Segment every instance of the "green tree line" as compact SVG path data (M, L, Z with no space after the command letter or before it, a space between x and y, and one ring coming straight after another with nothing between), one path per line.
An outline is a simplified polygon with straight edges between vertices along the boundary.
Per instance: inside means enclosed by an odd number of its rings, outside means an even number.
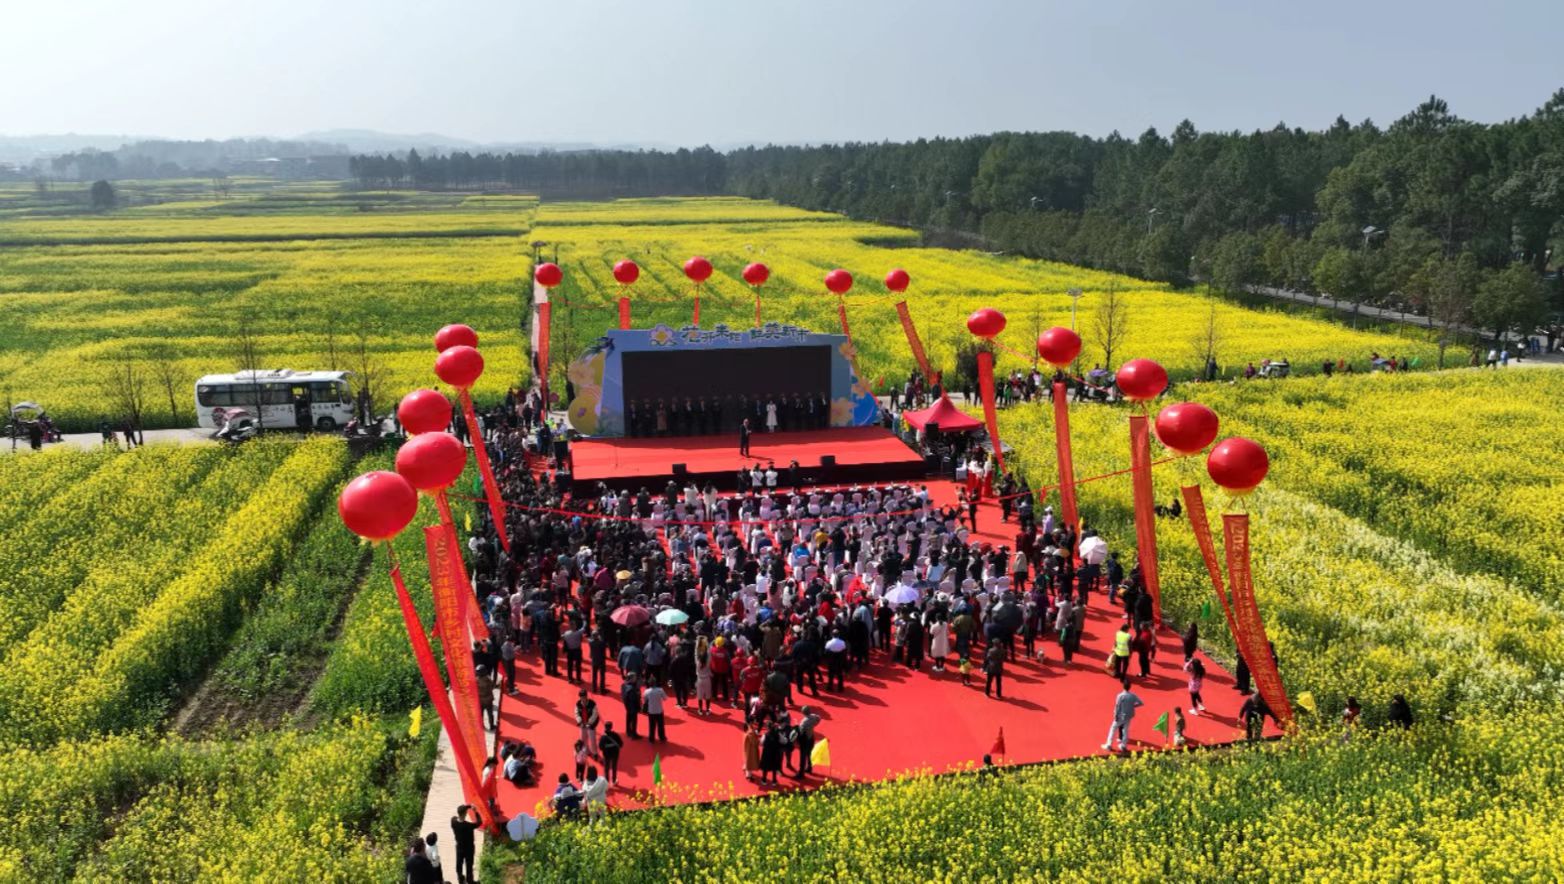
M1415 313L1449 334L1476 325L1502 336L1542 331L1553 344L1564 330L1553 246L1564 234L1564 92L1562 88L1533 114L1491 125L1463 120L1435 96L1386 127L1338 119L1322 132L1280 125L1256 132L1201 132L1187 119L1166 136L1151 128L1133 140L1114 133L1102 139L1065 132L1011 133L894 143L751 147L732 151L592 151L536 154L354 157L352 171L364 186L468 187L493 185L580 196L733 193L897 224L978 235L998 249L1182 284L1200 280L1230 292L1266 285Z

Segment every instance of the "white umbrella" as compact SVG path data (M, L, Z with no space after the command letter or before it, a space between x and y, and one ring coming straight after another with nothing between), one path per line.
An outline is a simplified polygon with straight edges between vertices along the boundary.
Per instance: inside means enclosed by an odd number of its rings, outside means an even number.
M1084 562L1091 564L1102 564L1106 559L1108 552L1108 543L1099 536L1093 536L1082 540L1079 546L1079 554Z
M920 598L920 593L914 587L898 584L883 595L884 600L893 605L915 604Z
M658 613L655 618L656 622L662 625L669 626L673 626L683 624L688 620L688 616L683 610L675 608L668 608Z
M839 653L845 651L847 647L846 642L839 637L834 637L825 643L825 650L832 653Z

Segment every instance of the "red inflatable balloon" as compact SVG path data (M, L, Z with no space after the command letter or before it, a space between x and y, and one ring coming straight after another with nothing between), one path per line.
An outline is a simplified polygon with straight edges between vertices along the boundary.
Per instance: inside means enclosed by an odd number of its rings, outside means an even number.
M338 506L340 517L351 532L373 541L389 540L409 525L416 514L418 503L416 490L400 475L386 471L372 471L361 475L350 482L339 495Z
M1215 412L1203 404L1186 402L1167 405L1159 411L1153 424L1157 436L1167 448L1183 455L1192 455L1204 450L1217 437L1220 423Z
M1037 342L1037 352L1043 360L1056 367L1062 368L1072 363L1078 356L1082 348L1082 341L1078 334L1069 329L1057 326L1046 330L1039 335Z
M684 263L683 268L685 274L689 279L698 284L706 281L713 274L713 267L707 259L701 256L693 256Z
M849 272L840 268L836 268L827 273L825 277L825 284L829 291L841 296L851 289L853 282L853 277Z
M991 307L985 307L971 313L967 320L967 327L972 334L980 338L991 339L999 335L1005 328L1007 321L1003 313Z
M1133 359L1121 366L1116 375L1118 385L1125 398L1134 401L1143 401L1152 399L1161 394L1167 387L1168 377L1164 368L1154 361L1146 359Z
M434 339L437 352L442 352L454 346L467 346L476 348L478 344L478 337L476 333L471 327L464 324L451 324L443 327L437 332Z
M421 491L431 492L450 486L459 478L466 464L467 455L466 446L449 432L430 432L415 437L402 446L395 458L396 471L415 488Z
M887 273L884 281L886 288L890 291L898 293L903 292L907 289L910 284L910 276L904 269L896 268Z
M452 405L446 397L437 391L429 389L418 389L405 395L397 407L397 416L404 429L411 435L432 433L444 430L450 425L453 413Z
M546 262L537 267L534 274L536 282L549 290L559 285L563 277L562 269L557 265L551 262Z
M742 272L742 277L747 284L754 286L764 285L769 279L769 268L763 263L756 262L747 265Z
M1252 440L1241 437L1230 437L1217 445L1208 456L1207 469L1210 476L1217 484L1232 493L1240 494L1250 492L1261 483L1268 472L1269 460L1264 448Z
M481 375L484 369L484 360L477 349L467 346L456 346L445 351L438 356L435 363L435 372L442 381L458 389L471 387Z
M612 272L617 282L622 285L631 285L639 279L640 270L637 263L629 259L622 259L613 265Z

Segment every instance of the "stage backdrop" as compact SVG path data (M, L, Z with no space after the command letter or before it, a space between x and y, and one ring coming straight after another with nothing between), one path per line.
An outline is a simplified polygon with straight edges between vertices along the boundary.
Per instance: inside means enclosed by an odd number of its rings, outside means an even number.
M746 396L829 394L831 402L830 425L840 427L873 425L879 418L878 402L864 383L853 373L849 340L844 335L818 334L796 326L768 323L759 329L731 330L722 324L710 329L657 326L650 329L610 330L568 367L575 394L568 411L572 427L584 435L606 437L624 435L626 400Z

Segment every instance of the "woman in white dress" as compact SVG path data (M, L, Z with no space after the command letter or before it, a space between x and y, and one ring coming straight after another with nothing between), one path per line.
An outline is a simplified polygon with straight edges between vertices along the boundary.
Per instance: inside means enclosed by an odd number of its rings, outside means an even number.
M949 634L948 625L944 619L938 619L928 627L930 638L930 653L935 671L944 671L944 665L950 650Z
M775 432L778 425L778 419L777 406L774 401L768 401L766 405L766 426L768 432Z

